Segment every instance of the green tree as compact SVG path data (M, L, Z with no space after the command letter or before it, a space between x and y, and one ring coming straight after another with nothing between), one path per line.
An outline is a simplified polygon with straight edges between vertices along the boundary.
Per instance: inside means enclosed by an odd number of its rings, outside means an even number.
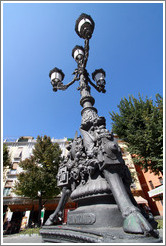
M24 160L20 162L20 166L25 170L18 175L18 181L15 185L13 191L18 195L24 196L33 199L38 199L39 201L38 225L40 228L41 224L41 211L43 204L43 199L48 199L53 197L60 193L58 187L57 189L57 184L56 177L60 160L61 160L61 151L59 145L56 143L52 143L50 137L44 136L45 137L38 136L37 141L33 150L33 154L31 157Z
M152 99L145 98L145 101L139 94L139 99L134 98L134 96L129 96L129 99L123 98L118 106L119 110L119 114L114 112L110 113L112 122L112 131L115 133L128 144L129 150L133 157L135 164L141 165L146 170L150 169L156 173L163 172L163 100L161 96L157 93L155 104Z
M3 144L3 169L7 168L7 167L11 168L11 163L9 151L7 146L5 145L7 144Z

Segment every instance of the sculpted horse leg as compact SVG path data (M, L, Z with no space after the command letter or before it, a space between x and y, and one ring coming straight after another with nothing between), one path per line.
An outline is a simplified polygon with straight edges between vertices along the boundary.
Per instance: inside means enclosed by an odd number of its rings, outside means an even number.
M50 215L45 224L47 226L51 225L55 222L57 221L58 217L60 217L62 213L66 203L67 203L69 196L70 198L71 190L67 187L63 187L62 192L62 194L60 200L56 209L53 214Z
M122 177L123 183L130 199L133 204L133 205L137 207L138 205L135 199L134 198L134 197L131 191L130 186L132 182L132 179L131 174L127 166L125 164L124 168L125 166L124 172L125 170L124 174L123 179Z
M147 233L147 232L151 234L155 237L158 237L158 233L154 230L150 224L144 217L141 213L139 209L135 206L134 205L129 196L123 183L122 179L117 172L114 171L110 169L110 170L105 169L104 168L103 173L109 185L114 197L117 204L121 212L124 219L123 228L125 232L132 233L138 233L142 234Z

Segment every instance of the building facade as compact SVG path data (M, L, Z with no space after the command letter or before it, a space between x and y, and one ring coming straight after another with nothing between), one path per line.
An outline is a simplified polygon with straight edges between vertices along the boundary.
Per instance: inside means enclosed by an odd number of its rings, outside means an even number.
M127 146L125 142L121 140L118 139L118 143L121 148L123 156L123 160L124 159L127 166L129 167L131 174L135 174L137 175L133 176L135 180L134 185L138 185L137 186L135 190L131 185L132 192L138 204L142 204L145 209L151 211L154 216L163 216L163 177L162 173L157 174L159 175L154 174L151 170L146 171L140 166L136 165L133 163L133 159L130 154L127 150ZM142 198L144 199L144 204L142 199Z
M133 195L135 199L139 205L148 206L148 202L144 193L142 189L141 183L140 183L137 172L130 153L127 150L127 146L125 142L117 138L118 145L120 146L123 158L130 171L133 182L131 185L131 190Z
M139 166L135 165L138 175L139 180L142 187L142 189L148 202L150 208L153 214L157 216L158 215L163 216L163 177L162 173L160 173L157 175L156 175L152 172L150 170L146 171Z
M34 200L24 197L19 197L14 193L12 192L12 188L17 180L17 175L24 170L18 165L20 161L30 157L32 155L33 149L36 143L36 139L32 137L26 136L28 137L21 137L15 140L4 140L4 144L8 147L10 157L12 164L12 169L5 169L3 175L3 215L4 223L7 221L11 221L13 225L16 229L16 233L20 228L26 227L33 216L33 224L37 223L38 213L38 200ZM57 205L59 201L59 195L53 199L48 201L43 201L45 204L43 209L45 221L51 213L55 210ZM51 141L54 143L58 143L60 147L62 152L62 156L66 156L67 154L66 144L68 144L68 138L60 139L56 139L52 138ZM66 209L71 209L75 208L75 203L70 201L66 205ZM44 217L43 220L44 223Z

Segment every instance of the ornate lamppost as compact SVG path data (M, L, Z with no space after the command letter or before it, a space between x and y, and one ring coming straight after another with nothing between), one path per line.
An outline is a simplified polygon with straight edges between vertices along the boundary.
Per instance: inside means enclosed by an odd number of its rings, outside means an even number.
M106 128L105 118L98 116L97 110L94 106L95 101L90 92L90 84L99 92L105 93L105 71L102 69L95 70L92 74L92 78L96 83L92 82L86 69L89 53L89 41L92 36L95 24L91 17L86 14L81 14L76 23L75 30L79 37L84 39L84 47L76 45L72 51L72 56L77 63L77 67L74 72L74 77L72 81L65 85L63 84L64 74L61 70L56 67L50 71L49 75L51 79L51 83L55 92L58 90L65 90L75 82L79 80L79 88L81 96L80 103L83 108L81 112L82 118L80 129L81 136L76 132L74 140L67 147L69 152L67 156L60 165L57 177L58 182L58 186L62 188L61 198L55 212L49 217L41 231L44 242L127 242L162 242L155 227L156 223L143 215L130 190L130 185L132 181L129 169L126 166L119 147L114 138L113 134L109 132ZM78 208L73 211L68 211L67 225L58 227L58 221L62 219L64 207L69 198L78 203Z

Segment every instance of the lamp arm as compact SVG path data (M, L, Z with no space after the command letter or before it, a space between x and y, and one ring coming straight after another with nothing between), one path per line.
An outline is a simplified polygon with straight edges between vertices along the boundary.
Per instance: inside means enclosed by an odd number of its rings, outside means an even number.
M65 90L74 83L74 82L79 80L81 78L78 77L78 73L76 69L75 72L72 74L76 74L75 75L72 81L65 85L61 84L57 85L56 89L59 90Z

